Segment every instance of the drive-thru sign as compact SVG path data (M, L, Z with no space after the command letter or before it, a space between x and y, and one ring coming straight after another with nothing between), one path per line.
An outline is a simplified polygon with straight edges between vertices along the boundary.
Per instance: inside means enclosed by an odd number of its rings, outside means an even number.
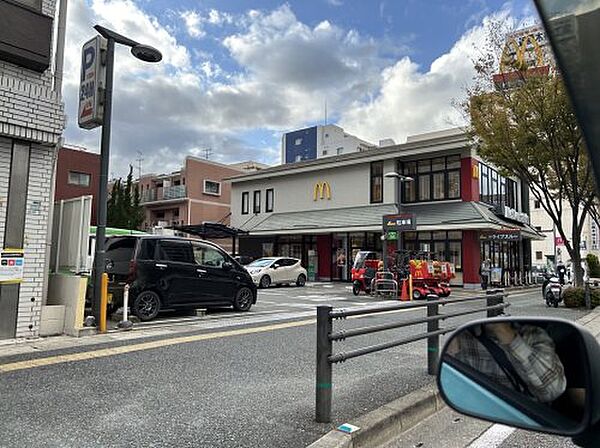
M102 62L102 50L106 48L106 41L102 36L97 36L84 44L82 50L82 61L80 83L79 98L78 121L79 127L86 129L92 129L103 124L103 103L106 71L105 66Z
M383 228L384 232L393 231L412 231L416 230L416 215L413 213L399 213L401 214L387 215L383 215Z

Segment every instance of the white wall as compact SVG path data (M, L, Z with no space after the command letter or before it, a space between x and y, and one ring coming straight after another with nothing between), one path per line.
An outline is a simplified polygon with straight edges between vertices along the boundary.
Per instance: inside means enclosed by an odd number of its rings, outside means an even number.
M259 218L267 217L270 213L265 213L265 189L274 188L274 213L280 213L362 206L370 205L370 162L357 165L325 169L307 173L294 174L252 181L232 182L232 191L231 204L232 218L231 222L234 227L240 227L252 216L253 200L253 191L261 190L261 211ZM328 181L331 187L331 199L320 199L314 200L314 187L316 183ZM394 203L395 180L384 178L384 203ZM249 192L250 204L250 213L246 215L241 215L241 196L244 191ZM384 165L384 173L395 170L395 160L385 160Z
M542 207L536 209L534 203L536 198L530 197L530 215L532 227L541 227L541 232L547 237L542 241L532 241L532 263L535 265L542 265L546 264L546 255L554 255L554 250L553 221ZM586 241L586 249L581 249L581 255L584 259L588 253L592 253L600 257L600 249L592 247L592 219L588 216L585 222L581 237L582 241ZM563 207L563 215L562 222L567 238L570 238L572 230L572 211L568 203L564 200ZM558 258L564 262L568 261L570 258L565 246L558 246L562 254ZM542 260L536 259L536 252L542 251ZM557 231L555 236L561 237Z
M341 152L338 154L345 154L359 151L361 147L365 145L363 141L356 137L347 133L340 127L333 125L327 125L317 127L317 158L326 157L334 155L338 155L337 149L341 147Z

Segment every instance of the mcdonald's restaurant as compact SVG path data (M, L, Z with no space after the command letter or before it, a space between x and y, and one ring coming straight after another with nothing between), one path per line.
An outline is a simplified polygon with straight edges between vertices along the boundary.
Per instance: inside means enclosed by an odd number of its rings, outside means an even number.
M406 143L357 152L281 165L231 178L231 225L246 232L240 237L237 255L256 258L266 256L287 256L301 259L312 281L349 281L354 257L359 250L373 250L383 255L384 246L392 254L397 244L383 244L383 216L397 213L410 214L416 223L416 229L397 233L405 249L428 252L432 258L453 262L457 273L454 284L469 287L479 287L479 266L484 259L489 259L499 274L498 281L504 285L527 283L531 268L531 240L543 238L529 225L528 206L528 188L522 188L519 179L504 178L497 170L480 159L462 131L451 129L407 138ZM395 172L402 176L385 176Z

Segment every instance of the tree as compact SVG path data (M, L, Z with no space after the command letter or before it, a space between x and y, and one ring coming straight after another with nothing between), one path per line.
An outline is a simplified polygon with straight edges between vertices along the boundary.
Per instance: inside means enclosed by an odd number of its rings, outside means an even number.
M108 200L107 221L108 226L134 230L139 228L143 222L144 218L144 212L140 202L138 186L134 185L133 176L133 168L130 164L130 169L124 184L122 178L116 179L113 185L110 199Z
M551 65L550 70L532 70L523 62L506 60L506 55L499 51L506 39L506 33L498 26L492 28L488 46L490 50L474 62L477 74L473 88L467 89L468 98L463 107L470 117L470 134L481 156L495 165L506 175L519 177L529 186L530 192L552 219L575 268L575 285L580 286L583 282L583 272L581 265L580 242L585 219L596 200L594 180L581 132L561 77ZM502 66L516 77L508 88L494 88L491 82L493 74ZM567 235L563 219L565 203L572 209L571 234Z

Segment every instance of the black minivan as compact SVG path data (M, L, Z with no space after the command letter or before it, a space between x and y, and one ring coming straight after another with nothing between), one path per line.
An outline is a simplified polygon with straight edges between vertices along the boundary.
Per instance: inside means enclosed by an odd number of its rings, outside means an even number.
M218 246L208 241L166 236L127 235L107 238L106 249L106 271L109 277L109 305L114 310L123 304L123 294L125 283L130 285L129 304L133 314L143 321L154 319L160 310L184 308L206 308L224 306L230 306L239 311L248 311L256 301L257 289L247 271L236 261Z

